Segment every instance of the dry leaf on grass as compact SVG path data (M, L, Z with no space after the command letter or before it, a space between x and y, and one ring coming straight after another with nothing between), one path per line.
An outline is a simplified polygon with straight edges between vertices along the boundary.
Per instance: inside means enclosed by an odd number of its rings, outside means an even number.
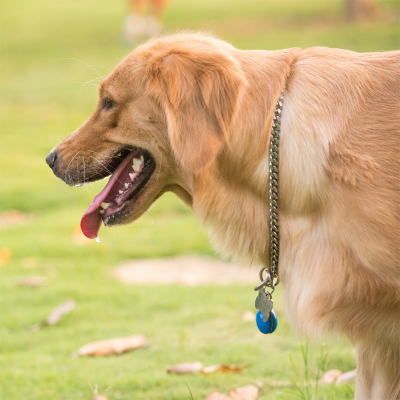
M75 307L75 303L72 299L68 299L67 301L60 305L54 308L46 319L45 321L47 325L52 325L56 324L60 320L62 316L68 313Z
M94 390L93 389L90 384L90 381L89 384L94 394L94 397L93 395L92 400L107 400L107 396L104 394L98 394L98 386L96 383ZM110 386L109 388L104 391L106 392L112 387Z
M117 338L115 338L92 342L81 347L75 352L74 351L74 355L83 356L83 355L92 356L104 356L116 354L120 354L131 350L139 348L145 345L146 341L145 335L139 334L130 336Z
M230 391L229 395L232 400L254 400L257 398L259 390L257 386L253 385L250 385L242 387L235 389L237 390Z
M248 365L246 364L239 365L231 364L216 364L218 365L214 365L203 368L201 371L202 374L207 375L213 373L217 371L220 371L224 373L233 372L240 372Z
M34 287L39 286L46 286L48 283L48 279L47 277L35 276L31 276L29 277L16 277L16 281L15 284L21 286L30 286Z
M13 210L12 210L4 212L0 212L0 227L12 226L18 224L24 223L25 222L29 219L29 215L19 212L21 211Z
M10 260L11 256L11 251L7 248L1 248L0 251L0 265L4 265L5 264Z
M254 400L257 398L259 390L257 386L253 385L250 385L242 387L230 391L229 396L225 394L216 392L212 393L207 396L205 400Z
M320 381L321 384L331 384L335 383L336 379L342 374L342 371L334 369L330 370L329 370L324 373Z
M231 398L227 395L222 393L214 392L207 396L205 400L231 400Z
M68 299L67 301L53 309L45 320L34 325L30 327L30 331L32 332L36 332L45 327L45 326L52 325L56 324L60 320L62 316L68 313L75 307L75 303L72 299Z
M242 321L245 322L254 322L256 318L256 316L254 312L250 311L246 311L243 315L242 317Z
M213 365L202 368L201 371L202 374L207 375L215 372L220 370L221 364L216 364L218 365Z
M184 363L173 365L167 366L166 368L167 372L171 373L180 374L187 374L196 372L200 371L203 367L203 364L200 362L186 362L188 363Z
M81 245L86 245L92 242L93 242L93 240L88 238L82 233L81 229L77 229L73 231L72 236L72 241L74 244Z
M356 369L352 371L349 371L340 375L336 380L336 383L337 385L345 383L351 383L355 382L357 373Z

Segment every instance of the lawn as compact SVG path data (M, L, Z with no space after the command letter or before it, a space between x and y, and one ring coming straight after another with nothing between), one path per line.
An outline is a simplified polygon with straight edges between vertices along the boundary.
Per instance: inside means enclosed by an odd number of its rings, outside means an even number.
M302 370L300 344L305 342L290 327L285 319L281 299L282 287L275 297L275 309L279 316L279 327L272 336L261 335L253 324L242 321L243 312L253 309L255 294L251 285L207 286L190 287L177 285L125 286L109 276L111 268L126 260L137 258L156 258L187 254L217 256L212 249L200 221L172 195L165 195L133 226L100 231L101 243L94 242L84 246L75 244L72 239L84 211L104 184L100 182L83 188L70 188L54 177L45 162L45 157L52 148L89 117L96 104L98 75L106 75L130 49L120 44L121 24L126 12L126 0L103 1L95 0L0 0L1 69L0 211L17 210L28 217L22 222L0 227L0 248L10 252L11 257L0 266L1 313L0 328L0 399L5 400L76 400L91 399L93 394L90 386L99 385L100 392L111 386L107 393L108 399L190 399L185 379L189 382L194 398L200 400L213 391L227 392L237 387L257 383L263 400L294 398L285 387L272 387L272 381L289 381L285 374L294 375L288 353L292 354L296 366ZM342 20L342 1L192 0L171 0L164 19L166 31L207 30L243 49L325 46L345 48L356 51L379 51L400 49L399 1L380 1L384 13L381 19L350 24ZM118 356L99 358L73 358L72 352L88 341L144 333L150 344L145 348ZM342 338L327 338L323 341L310 343L310 369L315 371L321 347L329 355L327 367L347 371L355 368L355 354L348 341ZM222 363L249 364L241 373L179 376L165 373L165 365L198 360L205 365ZM27 328L45 317L51 309L69 298L75 299L76 307L57 324L31 334ZM320 399L350 399L355 387L329 387L322 390ZM14 285L17 276L47 276L49 284L45 287L31 288ZM253 268L254 279L257 284L258 271Z

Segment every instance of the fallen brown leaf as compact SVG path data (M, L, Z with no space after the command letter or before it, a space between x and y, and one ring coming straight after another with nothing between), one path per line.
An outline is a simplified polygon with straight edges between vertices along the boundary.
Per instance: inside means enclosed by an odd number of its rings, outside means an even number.
M54 308L46 319L45 321L47 325L52 325L56 324L60 320L62 316L68 313L75 307L75 303L72 299L68 299L67 301L60 305Z
M21 286L46 286L48 283L48 279L47 277L35 276L32 276L28 277L16 277L16 281L15 284Z
M196 372L200 371L203 367L203 364L200 362L186 362L188 363L184 363L173 365L167 366L166 368L167 372L171 373L182 374L187 374Z
M331 384L335 382L338 377L342 374L342 371L334 369L330 370L329 370L324 373L320 381L321 384Z
M103 340L92 342L81 347L77 350L74 354L81 356L87 355L90 356L105 356L115 354L119 354L135 349L139 348L145 345L146 341L145 336L141 334L136 335Z
M246 364L237 365L233 364L222 364L220 369L223 373L232 372L241 372L248 364L244 363Z
M236 389L232 391L230 391L230 396L232 400L254 400L257 398L259 390L257 386L253 385L250 385L242 387Z
M208 395L205 400L254 400L257 398L259 390L257 386L253 385L247 385L249 386L240 387L234 390L230 390L229 396L222 393L214 392Z
M231 400L231 398L227 395L222 393L214 392L207 396L205 400Z
M256 318L256 316L254 312L248 310L243 314L242 319L243 322L254 322Z
M12 226L13 225L20 224L25 222L29 219L28 215L16 210L12 210L4 212L0 212L0 227Z
M218 365L213 365L202 368L201 371L202 374L207 375L215 372L220 370L221 366L221 364L216 364Z
M248 365L246 364L239 365L231 364L216 364L218 365L214 365L203 368L201 371L202 374L207 375L213 373L217 371L220 371L224 373L233 372L240 372Z
M5 264L10 260L11 256L11 251L7 248L1 248L0 251L0 265L4 265Z
M94 396L93 395L92 400L107 400L107 396L104 394L98 394L98 386L96 383L94 390L91 386L89 381L89 384L92 390L93 390ZM109 390L112 387L110 386L105 392Z
M45 326L52 325L56 324L60 320L62 316L68 313L75 307L75 303L72 299L68 299L67 301L53 309L45 320L34 325L30 327L30 331L32 332L36 332L45 327Z
M349 371L342 374L336 379L336 383L337 385L345 383L350 383L355 382L357 373L356 369L352 371Z
M77 229L73 231L72 236L72 240L74 244L81 245L86 245L92 242L92 240L88 238L82 233L81 229Z

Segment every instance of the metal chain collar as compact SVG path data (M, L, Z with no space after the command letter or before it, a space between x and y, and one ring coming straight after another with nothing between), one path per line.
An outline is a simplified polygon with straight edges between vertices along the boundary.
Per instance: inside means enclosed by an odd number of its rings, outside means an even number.
M271 266L270 270L266 267L262 267L259 273L261 283L253 289L257 291L261 289L269 286L272 290L266 294L271 296L279 282L278 270L279 260L279 234L278 211L278 189L279 167L279 150L280 128L283 99L283 93L277 103L271 130L269 148L269 163L270 167L269 172L269 180L270 184L269 193L270 230ZM262 276L265 270L267 273L265 278Z

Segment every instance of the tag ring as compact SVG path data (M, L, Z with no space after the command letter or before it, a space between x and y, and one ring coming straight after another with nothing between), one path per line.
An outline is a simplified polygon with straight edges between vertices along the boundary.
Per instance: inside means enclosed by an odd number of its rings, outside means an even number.
M266 267L262 267L259 272L259 276L261 281L254 289L256 291L260 290L261 288L268 287L272 288L272 291L269 293L271 294L274 292L275 288L279 283L280 282L279 277L276 277L276 281L274 283L274 278L271 271L269 271ZM268 271L265 279L264 280L263 275L264 271Z

